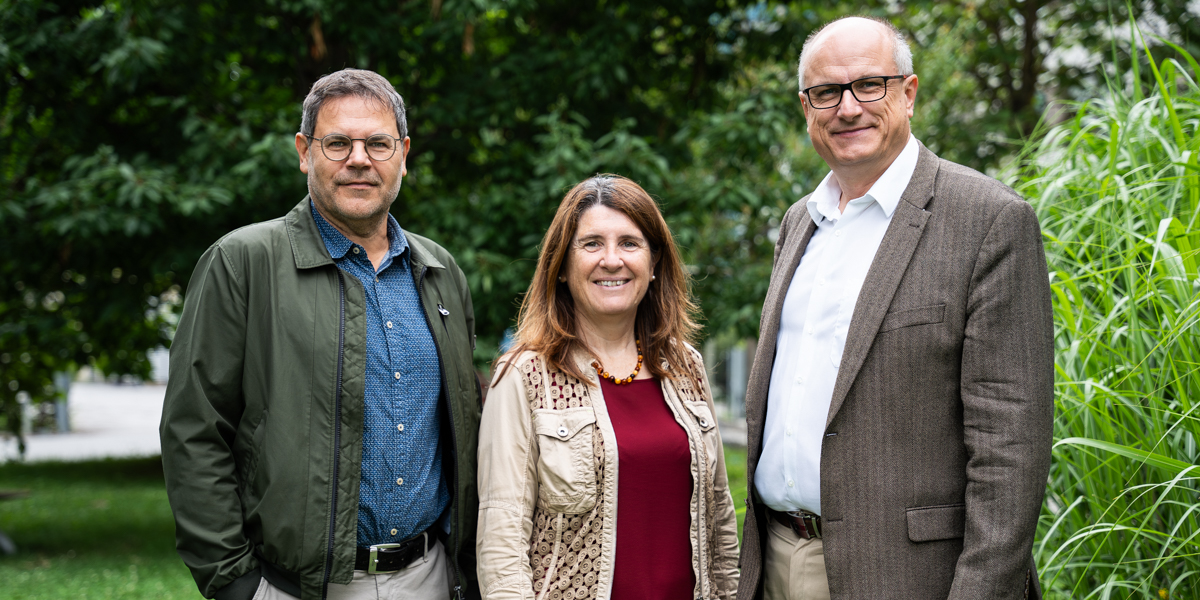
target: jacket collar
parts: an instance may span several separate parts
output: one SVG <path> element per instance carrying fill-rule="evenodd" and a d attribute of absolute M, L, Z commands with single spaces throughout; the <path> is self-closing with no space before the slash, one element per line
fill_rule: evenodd
<path fill-rule="evenodd" d="M 437 257 L 431 247 L 432 243 L 420 236 L 412 234 L 411 232 L 405 232 L 411 253 L 410 258 L 415 273 L 424 267 L 442 269 L 446 268 Z"/>
<path fill-rule="evenodd" d="M 310 198 L 307 194 L 284 218 L 290 244 L 293 252 L 296 268 L 301 269 L 314 268 L 334 264 L 310 210 Z M 425 238 L 407 232 L 406 236 L 411 252 L 411 259 L 415 272 L 424 267 L 444 269 L 446 267 L 437 259 Z"/>
<path fill-rule="evenodd" d="M 284 219 L 287 233 L 297 269 L 309 269 L 334 264 L 317 226 L 310 212 L 310 198 L 307 194 L 301 202 L 288 212 Z"/>

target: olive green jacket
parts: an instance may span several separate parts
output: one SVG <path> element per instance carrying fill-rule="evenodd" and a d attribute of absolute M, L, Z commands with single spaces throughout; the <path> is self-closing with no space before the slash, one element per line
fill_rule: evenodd
<path fill-rule="evenodd" d="M 322 240 L 306 199 L 282 218 L 241 228 L 223 237 L 202 256 L 194 272 L 171 352 L 169 379 L 160 429 L 167 490 L 176 522 L 177 549 L 206 598 L 250 598 L 262 578 L 306 600 L 325 597 L 327 583 L 350 583 L 354 564 L 362 450 L 367 325 L 364 290 L 358 280 L 335 266 Z M 454 566 L 453 591 L 460 597 L 476 597 L 474 552 L 477 512 L 476 453 L 481 401 L 472 359 L 474 324 L 472 303 L 464 275 L 448 252 L 426 238 L 407 232 L 413 275 L 442 366 L 442 422 L 447 484 L 452 493 L 450 527 L 446 548 Z"/>

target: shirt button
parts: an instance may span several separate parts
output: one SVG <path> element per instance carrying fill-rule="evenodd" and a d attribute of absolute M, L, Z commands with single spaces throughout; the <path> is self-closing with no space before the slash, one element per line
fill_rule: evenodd
<path fill-rule="evenodd" d="M 819 286 L 823 286 L 826 284 L 826 280 L 822 279 L 819 279 L 818 282 L 817 282 Z"/>
<path fill-rule="evenodd" d="M 398 533 L 398 529 L 394 528 L 390 530 L 390 534 L 393 536 L 397 535 Z"/>
<path fill-rule="evenodd" d="M 356 254 L 356 255 L 360 253 L 360 249 L 357 247 L 353 247 L 352 250 L 353 253 Z"/>
<path fill-rule="evenodd" d="M 403 432 L 405 428 L 404 424 L 402 423 L 398 424 L 397 423 L 397 427 L 398 431 Z"/>
<path fill-rule="evenodd" d="M 804 384 L 805 380 L 803 376 L 797 376 L 794 381 L 798 384 Z"/>
<path fill-rule="evenodd" d="M 835 237 L 840 237 L 842 236 L 842 232 L 843 231 L 839 230 L 835 232 Z"/>
<path fill-rule="evenodd" d="M 790 488 L 794 487 L 794 481 L 791 479 L 790 478 L 787 482 L 788 487 Z"/>
<path fill-rule="evenodd" d="M 786 434 L 787 436 L 791 436 L 793 433 L 792 429 L 790 427 L 786 429 Z"/>
<path fill-rule="evenodd" d="M 386 323 L 386 327 L 390 329 L 393 328 L 393 322 L 391 321 L 387 321 Z"/>
<path fill-rule="evenodd" d="M 398 380 L 402 377 L 401 376 L 400 372 L 395 372 L 394 374 L 394 378 Z"/>
<path fill-rule="evenodd" d="M 403 478 L 397 478 L 396 483 L 398 486 L 403 485 L 403 481 L 404 482 Z"/>

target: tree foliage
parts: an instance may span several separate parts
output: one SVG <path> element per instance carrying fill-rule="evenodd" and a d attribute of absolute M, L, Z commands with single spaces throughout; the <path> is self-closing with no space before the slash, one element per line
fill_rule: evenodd
<path fill-rule="evenodd" d="M 233 228 L 282 215 L 306 193 L 292 144 L 304 95 L 317 77 L 344 67 L 370 68 L 390 79 L 408 102 L 412 147 L 410 174 L 392 211 L 404 227 L 433 238 L 457 256 L 474 294 L 482 364 L 491 358 L 531 276 L 537 245 L 563 193 L 580 179 L 602 171 L 631 176 L 659 199 L 693 272 L 708 334 L 735 338 L 755 335 L 778 221 L 787 207 L 814 187 L 826 170 L 807 141 L 794 81 L 795 62 L 807 34 L 831 18 L 856 12 L 891 18 L 912 36 L 920 80 L 916 135 L 946 157 L 984 169 L 997 166 L 1009 139 L 1029 132 L 1052 100 L 1104 83 L 1084 68 L 1048 56 L 1073 43 L 1093 58 L 1107 51 L 1108 20 L 1120 21 L 1128 7 L 1087 0 L 1048 2 L 869 2 L 827 4 L 701 0 L 568 2 L 564 0 L 366 0 L 351 4 L 320 0 L 268 0 L 257 4 L 224 0 L 4 0 L 0 7 L 0 297 L 0 398 L 9 413 L 20 390 L 36 401 L 54 397 L 50 374 L 89 364 L 107 372 L 147 375 L 146 349 L 168 342 L 193 264 L 207 246 Z M 1163 14 L 1177 38 L 1194 40 L 1200 21 L 1176 2 L 1137 3 L 1137 14 Z"/>
<path fill-rule="evenodd" d="M 723 101 L 717 86 L 733 74 L 734 55 L 720 52 L 714 20 L 736 8 L 724 2 L 602 2 L 462 1 L 342 3 L 280 0 L 259 4 L 215 0 L 203 2 L 11 0 L 0 5 L 0 187 L 2 299 L 0 303 L 0 391 L 8 408 L 20 390 L 37 400 L 52 398 L 51 373 L 89 363 L 107 372 L 148 374 L 144 350 L 170 341 L 172 322 L 194 262 L 207 245 L 235 227 L 281 215 L 306 193 L 290 140 L 299 122 L 299 102 L 318 76 L 348 66 L 375 69 L 393 82 L 409 103 L 413 145 L 409 176 L 393 211 L 404 227 L 438 240 L 459 258 L 475 293 L 482 360 L 489 359 L 527 282 L 542 232 L 566 188 L 589 174 L 608 171 L 631 176 L 665 199 L 672 184 L 669 165 L 686 163 L 692 157 L 690 142 L 677 136 L 684 122 Z"/>

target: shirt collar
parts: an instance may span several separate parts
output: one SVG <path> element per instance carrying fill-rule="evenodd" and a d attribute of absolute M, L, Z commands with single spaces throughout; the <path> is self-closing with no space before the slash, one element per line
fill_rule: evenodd
<path fill-rule="evenodd" d="M 319 230 L 323 241 L 331 257 L 336 260 L 341 259 L 356 245 L 324 218 L 316 208 L 314 204 L 310 202 L 311 212 Z M 389 242 L 388 259 L 401 255 L 409 247 L 406 237 L 394 217 L 389 213 L 387 217 L 387 234 Z M 386 265 L 388 261 L 384 261 L 381 266 Z"/>
<path fill-rule="evenodd" d="M 912 177 L 919 157 L 919 144 L 911 132 L 906 146 L 899 155 L 862 198 L 854 198 L 851 202 L 863 200 L 877 203 L 889 219 L 895 211 L 901 197 Z M 841 193 L 841 188 L 831 170 L 814 191 L 806 204 L 810 216 L 818 226 L 832 225 L 842 214 L 838 209 Z"/>

